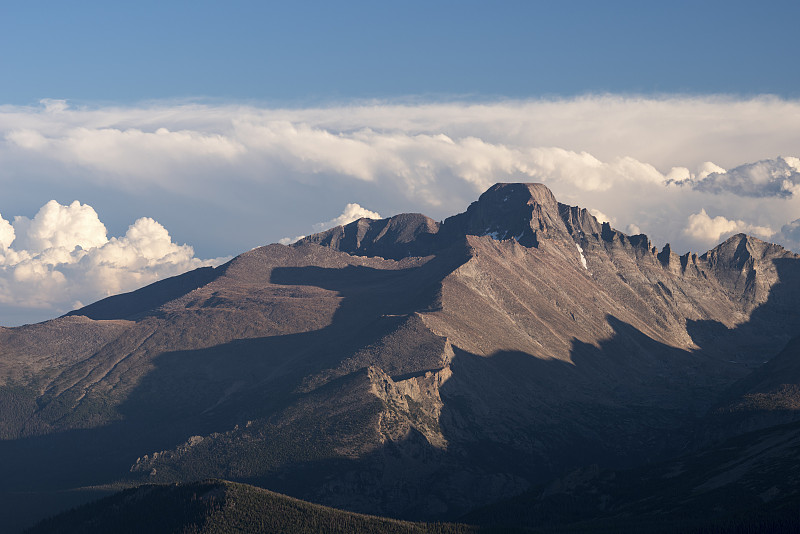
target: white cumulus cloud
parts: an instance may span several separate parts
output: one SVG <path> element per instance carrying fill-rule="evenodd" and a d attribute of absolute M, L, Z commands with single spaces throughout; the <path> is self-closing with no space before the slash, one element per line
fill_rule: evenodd
<path fill-rule="evenodd" d="M 2 215 L 0 215 L 0 251 L 4 250 L 11 246 L 11 245 L 15 239 L 15 232 L 13 227 L 10 222 L 2 218 Z"/>
<path fill-rule="evenodd" d="M 750 234 L 760 238 L 767 239 L 771 237 L 775 232 L 767 227 L 748 224 L 744 221 L 740 220 L 729 220 L 722 216 L 710 217 L 703 208 L 699 213 L 693 214 L 688 217 L 688 224 L 685 229 L 684 232 L 698 242 L 707 244 L 711 246 L 718 243 L 722 239 L 739 232 Z"/>
<path fill-rule="evenodd" d="M 345 225 L 362 218 L 377 219 L 382 219 L 380 214 L 365 208 L 356 203 L 348 203 L 341 214 L 328 221 L 317 223 L 312 226 L 313 232 L 317 233 L 333 227 Z M 281 244 L 287 245 L 295 242 L 307 236 L 302 235 L 293 238 L 285 237 L 277 241 Z"/>
<path fill-rule="evenodd" d="M 55 248 L 71 249 L 77 246 L 87 249 L 97 247 L 106 243 L 106 228 L 100 220 L 92 207 L 76 201 L 67 206 L 63 206 L 52 199 L 40 209 L 33 219 L 22 216 L 15 217 L 13 225 L 17 239 L 15 240 L 16 248 L 34 252 L 38 252 Z"/>
<path fill-rule="evenodd" d="M 613 219 L 608 216 L 602 212 L 596 209 L 592 208 L 593 209 L 589 209 L 589 213 L 595 217 L 600 223 L 608 222 L 609 223 L 614 223 Z"/>
<path fill-rule="evenodd" d="M 0 303 L 9 306 L 38 309 L 43 319 L 68 311 L 82 302 L 91 302 L 110 295 L 133 290 L 146 284 L 202 266 L 219 264 L 227 258 L 202 260 L 195 257 L 192 246 L 175 244 L 166 229 L 153 219 L 145 217 L 135 221 L 123 236 L 108 238 L 106 228 L 92 207 L 77 201 L 63 206 L 54 200 L 44 205 L 32 219 L 22 216 L 15 217 L 13 225 L 0 217 Z"/>
<path fill-rule="evenodd" d="M 638 235 L 643 233 L 640 227 L 634 223 L 630 223 L 626 228 L 626 232 L 630 235 Z"/>
<path fill-rule="evenodd" d="M 326 229 L 338 226 L 345 225 L 362 218 L 377 219 L 382 219 L 380 214 L 362 207 L 356 203 L 348 203 L 345 207 L 343 212 L 338 216 L 326 222 L 318 223 L 313 226 L 315 232 L 320 232 Z"/>
<path fill-rule="evenodd" d="M 725 169 L 719 166 L 712 162 L 707 161 L 703 163 L 699 166 L 696 175 L 697 180 L 702 180 L 711 174 L 723 174 L 727 172 Z"/>

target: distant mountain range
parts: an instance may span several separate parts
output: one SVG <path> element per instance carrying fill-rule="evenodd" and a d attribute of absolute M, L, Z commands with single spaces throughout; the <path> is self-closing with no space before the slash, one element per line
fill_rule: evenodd
<path fill-rule="evenodd" d="M 795 444 L 800 402 L 800 256 L 741 233 L 700 256 L 656 249 L 645 235 L 628 236 L 595 219 L 586 209 L 560 204 L 542 184 L 496 184 L 460 214 L 438 222 L 416 213 L 378 220 L 363 219 L 305 238 L 291 246 L 272 245 L 248 251 L 220 267 L 199 269 L 126 294 L 110 297 L 46 323 L 0 330 L 0 513 L 16 530 L 111 487 L 218 479 L 236 480 L 349 511 L 426 521 L 451 520 L 523 528 L 583 522 L 580 529 L 629 527 L 642 518 L 664 527 L 660 516 L 686 518 L 680 529 L 710 519 L 742 525 L 741 510 L 751 517 L 773 517 L 796 500 L 794 470 L 783 467 L 798 459 Z M 745 506 L 730 507 L 727 490 L 733 491 Z"/>

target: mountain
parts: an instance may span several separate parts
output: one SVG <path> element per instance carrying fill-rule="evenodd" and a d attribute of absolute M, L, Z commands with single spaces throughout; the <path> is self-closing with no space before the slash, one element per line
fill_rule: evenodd
<path fill-rule="evenodd" d="M 542 184 L 496 184 L 461 213 L 439 223 L 419 214 L 358 221 L 308 237 L 291 246 L 271 245 L 246 252 L 220 267 L 200 269 L 123 295 L 113 296 L 46 323 L 0 330 L 0 459 L 0 486 L 6 513 L 20 518 L 20 527 L 57 509 L 68 489 L 112 483 L 174 482 L 221 478 L 244 481 L 311 501 L 358 512 L 424 520 L 454 519 L 476 508 L 506 499 L 589 464 L 619 471 L 712 445 L 748 430 L 770 427 L 776 414 L 751 400 L 782 391 L 784 370 L 794 365 L 789 344 L 799 331 L 800 256 L 741 233 L 700 256 L 656 249 L 645 235 L 628 236 L 595 219 L 586 209 L 560 204 Z M 781 411 L 780 423 L 797 420 L 795 407 Z M 748 420 L 730 418 L 744 398 Z M 25 513 L 25 495 L 41 499 Z"/>
<path fill-rule="evenodd" d="M 461 519 L 467 522 L 497 528 L 530 528 L 538 531 L 601 532 L 725 533 L 798 532 L 800 528 L 800 484 L 800 423 L 795 422 L 741 435 L 706 449 L 665 461 L 628 470 L 604 470 L 595 465 L 580 469 L 508 500 L 479 509 Z"/>
<path fill-rule="evenodd" d="M 73 534 L 95 532 L 170 534 L 190 532 L 201 534 L 240 532 L 311 534 L 350 534 L 354 532 L 368 532 L 378 534 L 468 534 L 480 532 L 492 533 L 492 529 L 453 524 L 414 523 L 345 512 L 305 502 L 248 485 L 218 480 L 209 480 L 185 484 L 159 485 L 143 485 L 77 508 L 48 519 L 26 531 L 27 534 L 48 533 L 56 530 L 62 534 Z"/>

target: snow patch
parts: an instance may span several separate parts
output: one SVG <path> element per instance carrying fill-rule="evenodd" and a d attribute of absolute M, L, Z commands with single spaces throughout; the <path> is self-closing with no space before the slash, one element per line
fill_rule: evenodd
<path fill-rule="evenodd" d="M 503 231 L 491 231 L 487 228 L 481 236 L 488 236 L 497 241 L 502 241 L 508 239 L 513 239 L 519 242 L 519 240 L 524 236 L 524 231 L 519 234 L 518 236 L 508 237 L 510 232 L 509 230 Z"/>
<path fill-rule="evenodd" d="M 576 247 L 579 253 L 581 262 L 583 266 L 586 270 L 588 270 L 588 266 L 584 255 L 582 247 L 578 244 L 576 242 Z"/>

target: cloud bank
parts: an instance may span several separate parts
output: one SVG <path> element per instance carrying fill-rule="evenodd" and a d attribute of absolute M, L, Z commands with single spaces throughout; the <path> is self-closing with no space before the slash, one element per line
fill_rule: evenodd
<path fill-rule="evenodd" d="M 463 210 L 484 190 L 498 181 L 534 181 L 548 184 L 560 201 L 588 208 L 621 230 L 647 233 L 659 247 L 670 241 L 673 250 L 703 252 L 731 233 L 744 230 L 800 251 L 796 222 L 800 215 L 800 101 L 763 97 L 744 99 L 682 96 L 647 98 L 601 95 L 567 99 L 466 103 L 364 102 L 315 108 L 279 109 L 257 106 L 163 102 L 137 106 L 78 107 L 62 100 L 47 100 L 36 106 L 0 106 L 0 213 L 24 213 L 33 218 L 0 219 L 0 249 L 4 255 L 4 299 L 8 306 L 47 300 L 9 287 L 8 273 L 27 260 L 56 285 L 95 288 L 84 293 L 72 289 L 69 297 L 83 302 L 158 276 L 201 262 L 169 240 L 175 249 L 154 246 L 167 241 L 153 237 L 154 254 L 173 259 L 134 265 L 133 254 L 146 254 L 135 235 L 157 235 L 155 227 L 141 227 L 129 236 L 128 224 L 146 212 L 169 228 L 175 242 L 190 243 L 202 258 L 226 256 L 283 238 L 349 222 L 350 217 L 418 211 L 440 220 Z M 87 269 L 102 253 L 127 258 L 113 275 L 82 279 L 75 264 Z M 92 208 L 72 203 L 75 197 L 96 207 L 103 215 L 103 224 Z M 348 205 L 342 215 L 313 226 L 337 212 Z M 31 216 L 45 203 L 44 214 Z"/>
<path fill-rule="evenodd" d="M 681 180 L 673 181 L 677 185 L 688 186 L 696 190 L 718 194 L 728 192 L 741 196 L 790 198 L 800 194 L 800 159 L 796 157 L 779 157 L 775 159 L 756 162 L 742 165 L 729 171 L 714 166 L 710 172 L 707 167 L 696 175 L 691 175 Z M 707 166 L 714 165 L 709 162 Z"/>

